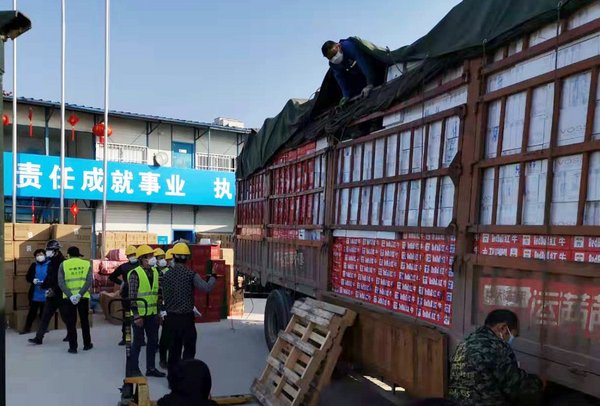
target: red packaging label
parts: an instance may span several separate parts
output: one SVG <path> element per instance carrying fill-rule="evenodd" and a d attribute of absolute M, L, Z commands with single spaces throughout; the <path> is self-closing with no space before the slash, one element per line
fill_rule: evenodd
<path fill-rule="evenodd" d="M 359 269 L 359 265 L 355 263 L 349 262 L 344 262 L 343 265 L 343 270 L 352 271 L 358 271 Z"/>
<path fill-rule="evenodd" d="M 376 256 L 380 255 L 379 254 L 379 251 L 377 247 L 375 246 L 363 246 L 361 250 L 361 255 Z"/>
<path fill-rule="evenodd" d="M 361 291 L 368 292 L 372 292 L 373 290 L 373 284 L 370 283 L 358 282 L 356 284 L 356 289 Z"/>
<path fill-rule="evenodd" d="M 424 256 L 424 263 L 433 264 L 452 266 L 454 262 L 454 256 L 449 255 L 445 254 L 438 254 L 440 253 L 433 254 L 429 253 L 425 253 Z"/>
<path fill-rule="evenodd" d="M 394 293 L 394 299 L 400 301 L 407 303 L 414 303 L 416 302 L 416 298 L 414 294 L 414 293 L 396 290 Z"/>
<path fill-rule="evenodd" d="M 506 245 L 510 246 L 519 245 L 521 242 L 521 236 L 513 234 L 497 234 L 481 233 L 479 241 L 483 244 L 502 245 Z"/>
<path fill-rule="evenodd" d="M 344 287 L 349 288 L 355 289 L 357 286 L 356 282 L 354 280 L 350 280 L 342 278 L 340 281 L 340 285 Z"/>
<path fill-rule="evenodd" d="M 539 248 L 531 249 L 533 248 L 523 248 L 522 253 L 523 251 L 522 257 L 529 259 L 547 260 L 560 261 L 571 261 L 573 257 L 571 251 L 565 250 L 554 250 Z"/>
<path fill-rule="evenodd" d="M 361 253 L 361 249 L 360 246 L 359 246 L 348 245 L 344 246 L 344 253 L 349 254 L 358 255 Z"/>
<path fill-rule="evenodd" d="M 522 235 L 522 246 L 527 247 L 556 248 L 566 248 L 571 246 L 572 242 L 570 237 L 562 236 L 531 235 Z"/>
<path fill-rule="evenodd" d="M 394 259 L 384 258 L 379 258 L 377 262 L 377 264 L 381 267 L 382 267 L 393 270 L 398 269 L 400 264 L 398 260 Z"/>
<path fill-rule="evenodd" d="M 440 300 L 444 298 L 444 294 L 442 290 L 438 288 L 420 286 L 418 289 L 419 296 L 423 298 L 427 297 Z"/>
<path fill-rule="evenodd" d="M 393 310 L 405 313 L 410 315 L 414 315 L 416 313 L 416 309 L 415 305 L 413 305 L 407 304 L 402 302 L 394 301 L 392 307 Z"/>
<path fill-rule="evenodd" d="M 421 266 L 423 267 L 423 272 L 424 274 L 428 274 L 442 276 L 448 276 L 449 272 L 451 268 L 448 266 L 439 265 L 435 264 L 429 264 L 425 263 Z"/>
<path fill-rule="evenodd" d="M 347 279 L 356 279 L 357 273 L 355 272 L 351 272 L 347 270 L 345 270 L 342 272 L 342 276 Z"/>
<path fill-rule="evenodd" d="M 400 256 L 400 251 L 395 249 L 389 248 L 380 248 L 379 253 L 380 257 L 386 259 L 386 258 L 399 260 Z"/>
<path fill-rule="evenodd" d="M 357 280 L 358 282 L 371 283 L 371 284 L 375 282 L 375 277 L 372 275 L 367 274 L 363 274 L 359 273 L 357 276 Z"/>
<path fill-rule="evenodd" d="M 407 241 L 402 241 L 401 249 L 404 251 L 408 250 L 413 251 L 420 251 L 421 245 L 421 244 L 420 240 L 414 240 L 416 241 L 409 240 Z"/>
<path fill-rule="evenodd" d="M 422 254 L 419 252 L 407 251 L 403 251 L 401 255 L 402 262 L 403 261 L 421 261 L 422 259 Z"/>
<path fill-rule="evenodd" d="M 364 291 L 359 291 L 358 289 L 355 293 L 355 298 L 362 300 L 366 302 L 371 302 L 372 298 L 372 294 Z"/>
<path fill-rule="evenodd" d="M 366 274 L 371 274 L 373 275 L 377 273 L 377 267 L 374 266 L 362 265 L 363 264 L 359 265 L 359 272 Z"/>
<path fill-rule="evenodd" d="M 401 271 L 399 274 L 399 278 L 400 282 L 405 282 L 418 283 L 419 279 L 419 273 L 405 272 Z"/>
<path fill-rule="evenodd" d="M 596 263 L 600 263 L 600 253 L 592 252 L 575 252 L 573 253 L 574 261 L 579 262 Z"/>
<path fill-rule="evenodd" d="M 520 248 L 515 247 L 490 247 L 487 246 L 483 247 L 482 246 L 480 251 L 482 255 L 498 256 L 511 257 L 519 257 Z"/>
<path fill-rule="evenodd" d="M 423 274 L 422 279 L 423 286 L 442 288 L 447 288 L 447 286 L 448 282 L 447 277 L 439 277 L 428 275 L 424 275 Z"/>
<path fill-rule="evenodd" d="M 379 261 L 378 257 L 374 256 L 361 256 L 360 259 L 360 264 L 369 265 L 377 265 Z"/>
<path fill-rule="evenodd" d="M 378 276 L 387 278 L 392 279 L 397 279 L 398 277 L 398 271 L 388 269 L 384 268 L 380 268 L 378 269 L 377 270 L 377 274 Z"/>
<path fill-rule="evenodd" d="M 361 241 L 363 247 L 376 247 L 378 246 L 378 242 L 377 239 L 369 238 L 363 238 Z"/>
<path fill-rule="evenodd" d="M 357 246 L 361 246 L 362 243 L 360 242 L 363 241 L 359 238 L 347 238 L 346 240 L 346 244 L 349 245 Z"/>
<path fill-rule="evenodd" d="M 389 298 L 393 298 L 395 290 L 393 288 L 389 288 L 380 286 L 375 286 L 374 291 L 376 295 L 384 296 Z"/>
<path fill-rule="evenodd" d="M 396 281 L 391 279 L 376 277 L 375 280 L 375 284 L 378 286 L 380 286 L 394 289 L 396 285 Z"/>
<path fill-rule="evenodd" d="M 399 250 L 401 247 L 401 242 L 397 240 L 392 240 L 382 239 L 380 240 L 379 241 L 379 246 L 382 248 L 386 248 L 394 250 Z"/>
<path fill-rule="evenodd" d="M 373 303 L 380 306 L 390 309 L 392 308 L 392 301 L 389 297 L 383 296 L 374 296 L 373 299 Z"/>
<path fill-rule="evenodd" d="M 422 265 L 420 262 L 414 261 L 404 261 L 400 263 L 400 270 L 402 271 L 406 271 L 418 273 L 421 272 Z"/>

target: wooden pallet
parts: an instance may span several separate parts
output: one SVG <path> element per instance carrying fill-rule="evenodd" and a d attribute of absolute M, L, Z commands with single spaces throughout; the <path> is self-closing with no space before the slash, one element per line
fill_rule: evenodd
<path fill-rule="evenodd" d="M 260 378 L 254 381 L 251 390 L 262 405 L 269 406 L 281 406 L 314 405 L 318 400 L 318 393 L 329 381 L 334 368 L 341 353 L 341 342 L 345 330 L 353 324 L 356 316 L 355 312 L 348 309 L 312 299 L 306 298 L 295 303 L 292 309 L 292 317 L 285 331 L 280 332 L 278 339 L 267 359 L 267 365 Z"/>

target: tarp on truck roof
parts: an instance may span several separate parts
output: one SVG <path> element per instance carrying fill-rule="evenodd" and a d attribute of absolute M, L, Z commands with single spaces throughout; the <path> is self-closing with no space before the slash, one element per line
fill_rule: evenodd
<path fill-rule="evenodd" d="M 289 102 L 277 116 L 267 120 L 253 141 L 245 145 L 238 160 L 237 178 L 246 178 L 265 166 L 280 149 L 295 146 L 316 138 L 331 135 L 341 138 L 353 137 L 362 133 L 346 131 L 348 124 L 363 116 L 386 109 L 419 89 L 444 70 L 465 60 L 480 55 L 522 35 L 533 31 L 572 13 L 576 10 L 589 4 L 594 0 L 483 0 L 464 0 L 455 7 L 426 35 L 408 46 L 389 51 L 356 37 L 351 38 L 381 66 L 382 76 L 387 66 L 399 63 L 420 61 L 416 68 L 374 90 L 368 98 L 346 105 L 340 112 L 332 108 L 342 96 L 330 69 L 326 75 L 316 98 L 300 105 Z"/>

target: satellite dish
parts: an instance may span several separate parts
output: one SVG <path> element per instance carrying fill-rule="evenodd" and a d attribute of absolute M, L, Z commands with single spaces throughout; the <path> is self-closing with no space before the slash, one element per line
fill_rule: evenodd
<path fill-rule="evenodd" d="M 163 166 L 167 164 L 168 164 L 169 157 L 168 156 L 165 152 L 159 152 L 154 155 L 154 165 L 157 166 Z"/>

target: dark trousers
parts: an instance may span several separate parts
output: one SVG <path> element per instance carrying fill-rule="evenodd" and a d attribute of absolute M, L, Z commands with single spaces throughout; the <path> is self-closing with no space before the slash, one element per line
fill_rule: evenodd
<path fill-rule="evenodd" d="M 131 348 L 130 356 L 127 362 L 127 371 L 128 375 L 132 372 L 139 370 L 139 357 L 144 339 L 144 332 L 147 338 L 146 353 L 146 366 L 147 370 L 155 369 L 155 358 L 158 346 L 159 315 L 155 315 L 142 317 L 144 326 L 139 327 L 133 323 L 133 342 Z"/>
<path fill-rule="evenodd" d="M 91 338 L 89 320 L 89 298 L 81 298 L 77 305 L 73 305 L 69 299 L 64 299 L 61 308 L 67 329 L 67 335 L 70 349 L 77 349 L 78 345 L 77 330 L 77 316 L 79 316 L 82 332 L 84 346 L 88 346 L 91 345 Z"/>
<path fill-rule="evenodd" d="M 197 334 L 195 326 L 195 319 L 193 313 L 185 314 L 180 314 L 168 313 L 166 320 L 167 329 L 170 335 L 170 342 L 168 363 L 169 371 L 182 359 L 191 359 L 195 357 L 196 349 L 196 344 Z"/>
<path fill-rule="evenodd" d="M 163 321 L 160 338 L 159 345 L 159 358 L 161 363 L 167 363 L 168 359 L 168 351 L 171 344 L 172 339 L 172 335 L 169 328 L 167 321 L 167 315 Z"/>
<path fill-rule="evenodd" d="M 31 300 L 29 304 L 29 308 L 24 329 L 25 332 L 29 332 L 31 330 L 33 323 L 39 312 L 40 320 L 43 315 L 44 306 L 45 302 L 39 302 Z"/>
<path fill-rule="evenodd" d="M 48 328 L 50 322 L 54 316 L 57 310 L 61 309 L 62 298 L 52 297 L 46 299 L 42 316 L 36 335 L 36 338 L 42 340 Z M 64 313 L 61 311 L 60 313 L 61 317 L 66 324 Z"/>

